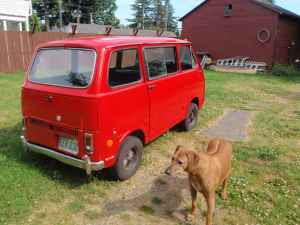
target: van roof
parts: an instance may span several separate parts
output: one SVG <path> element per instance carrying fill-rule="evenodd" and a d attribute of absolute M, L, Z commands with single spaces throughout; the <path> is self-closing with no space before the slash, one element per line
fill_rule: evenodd
<path fill-rule="evenodd" d="M 105 36 L 101 35 L 103 36 L 97 36 L 68 39 L 48 42 L 39 46 L 40 48 L 43 47 L 60 47 L 62 46 L 67 47 L 72 46 L 76 47 L 97 48 L 114 47 L 122 45 L 127 45 L 150 44 L 156 44 L 180 43 L 185 44 L 190 42 L 186 40 L 182 40 L 174 38 L 160 37 L 149 37 L 127 36 Z"/>

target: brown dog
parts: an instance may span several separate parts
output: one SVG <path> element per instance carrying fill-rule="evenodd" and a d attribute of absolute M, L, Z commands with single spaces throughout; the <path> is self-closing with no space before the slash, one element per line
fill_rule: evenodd
<path fill-rule="evenodd" d="M 189 174 L 189 182 L 192 200 L 192 219 L 195 219 L 196 209 L 197 192 L 201 192 L 205 197 L 207 204 L 207 212 L 206 225 L 212 225 L 213 215 L 215 208 L 215 191 L 219 185 L 223 185 L 222 196 L 223 199 L 227 199 L 227 182 L 230 174 L 232 153 L 232 144 L 226 140 L 214 139 L 209 142 L 206 154 L 202 152 L 197 153 L 193 151 L 184 149 L 181 145 L 177 147 L 172 158 L 171 164 L 164 173 L 169 175 L 173 175 L 180 169 L 182 169 Z"/>

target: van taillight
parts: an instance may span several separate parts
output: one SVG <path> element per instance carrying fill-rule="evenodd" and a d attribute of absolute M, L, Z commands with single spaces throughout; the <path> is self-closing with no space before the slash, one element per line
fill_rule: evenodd
<path fill-rule="evenodd" d="M 93 146 L 93 134 L 87 133 L 85 133 L 84 137 L 85 149 L 87 153 L 87 154 L 91 155 L 93 152 L 94 151 Z"/>

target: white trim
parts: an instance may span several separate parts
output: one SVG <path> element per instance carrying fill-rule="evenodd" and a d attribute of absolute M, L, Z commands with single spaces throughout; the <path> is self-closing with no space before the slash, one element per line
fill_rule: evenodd
<path fill-rule="evenodd" d="M 18 23 L 19 29 L 19 31 L 22 31 L 22 22 L 20 22 Z"/>
<path fill-rule="evenodd" d="M 6 15 L 0 14 L 0 20 L 6 20 L 20 22 L 25 22 L 27 18 L 27 17 L 18 16 Z"/>
<path fill-rule="evenodd" d="M 28 16 L 25 22 L 25 31 L 29 32 L 29 18 Z"/>
<path fill-rule="evenodd" d="M 3 30 L 6 31 L 7 31 L 7 21 L 5 20 L 3 20 Z"/>

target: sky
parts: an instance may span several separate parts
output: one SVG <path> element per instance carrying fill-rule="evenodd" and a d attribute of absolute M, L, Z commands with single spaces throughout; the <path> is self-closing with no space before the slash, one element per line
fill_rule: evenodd
<path fill-rule="evenodd" d="M 204 0 L 171 0 L 171 2 L 175 9 L 175 16 L 177 17 L 181 17 L 185 15 L 188 12 L 201 3 Z M 132 3 L 133 5 L 134 0 L 117 0 L 118 9 L 116 14 L 119 19 L 120 19 L 122 24 L 128 24 L 128 21 L 125 19 L 132 18 L 132 12 L 130 6 Z M 300 15 L 300 0 L 276 0 L 276 4 L 289 10 Z"/>

